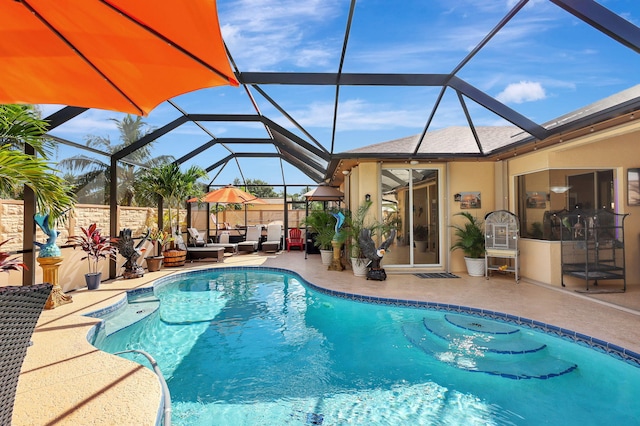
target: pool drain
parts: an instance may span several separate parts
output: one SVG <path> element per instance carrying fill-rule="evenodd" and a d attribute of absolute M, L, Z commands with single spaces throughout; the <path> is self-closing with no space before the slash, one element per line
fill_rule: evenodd
<path fill-rule="evenodd" d="M 307 413 L 307 417 L 306 422 L 307 424 L 316 425 L 321 425 L 323 422 L 324 418 L 323 414 L 309 413 Z"/>

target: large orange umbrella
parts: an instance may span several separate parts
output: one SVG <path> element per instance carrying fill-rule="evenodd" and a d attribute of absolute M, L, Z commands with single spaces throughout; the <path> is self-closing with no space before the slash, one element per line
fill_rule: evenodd
<path fill-rule="evenodd" d="M 203 202 L 225 204 L 265 204 L 267 203 L 263 200 L 232 185 L 228 185 L 212 191 L 199 198 L 192 198 L 186 201 L 191 202 Z"/>
<path fill-rule="evenodd" d="M 164 100 L 198 89 L 222 85 L 238 85 L 231 70 L 220 31 L 214 0 L 191 0 L 187 1 L 165 0 L 12 0 L 0 2 L 0 104 L 21 103 L 59 104 L 111 110 L 141 115 L 145 115 Z"/>
<path fill-rule="evenodd" d="M 206 194 L 202 197 L 191 198 L 186 202 L 204 202 L 220 204 L 243 204 L 245 212 L 245 227 L 247 224 L 247 213 L 246 204 L 265 204 L 267 202 L 232 185 L 227 185 L 227 186 L 214 190 Z M 218 210 L 216 205 L 216 223 Z M 216 236 L 217 234 L 217 226 L 216 228 Z"/>

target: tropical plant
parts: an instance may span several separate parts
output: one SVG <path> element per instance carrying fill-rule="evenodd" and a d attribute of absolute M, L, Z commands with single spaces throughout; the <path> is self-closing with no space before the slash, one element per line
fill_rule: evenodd
<path fill-rule="evenodd" d="M 59 161 L 60 166 L 69 172 L 77 194 L 83 201 L 102 204 L 109 201 L 110 197 L 111 166 L 109 159 L 103 160 L 99 158 L 82 154 Z M 152 205 L 152 200 L 145 197 L 146 193 L 140 189 L 140 177 L 145 168 L 149 168 L 173 161 L 173 157 L 165 155 L 152 157 L 153 141 L 127 154 L 125 161 L 119 162 L 116 171 L 118 186 L 118 204 L 123 206 L 142 205 Z M 139 116 L 133 116 L 128 114 L 120 120 L 110 119 L 115 123 L 119 131 L 120 143 L 114 145 L 109 137 L 89 135 L 85 139 L 86 146 L 95 149 L 111 154 L 121 151 L 153 131 Z"/>
<path fill-rule="evenodd" d="M 142 184 L 143 191 L 148 194 L 153 196 L 162 198 L 167 205 L 169 222 L 168 228 L 174 237 L 180 233 L 180 207 L 188 196 L 198 197 L 203 194 L 202 188 L 197 185 L 198 179 L 203 178 L 207 176 L 206 172 L 201 168 L 197 166 L 192 166 L 184 172 L 180 169 L 179 165 L 175 163 L 167 163 L 147 170 L 142 174 L 140 180 Z"/>
<path fill-rule="evenodd" d="M 16 258 L 10 258 L 10 254 L 8 252 L 0 251 L 0 272 L 8 272 L 12 270 L 19 271 L 27 268 L 25 264 L 21 262 L 20 258 L 14 257 Z M 9 239 L 0 243 L 0 247 L 11 240 Z"/>
<path fill-rule="evenodd" d="M 49 125 L 47 121 L 41 119 L 39 111 L 33 105 L 20 105 L 10 104 L 8 105 L 0 105 L 0 146 L 8 146 L 12 149 L 20 150 L 24 150 L 26 145 L 31 146 L 37 155 L 44 158 L 50 157 L 54 146 L 51 139 L 44 137 Z"/>
<path fill-rule="evenodd" d="M 167 231 L 160 230 L 157 227 L 152 229 L 149 235 L 149 239 L 153 244 L 154 248 L 154 252 L 157 253 L 157 256 L 161 256 L 161 253 L 169 242 L 173 240 L 173 239 Z"/>
<path fill-rule="evenodd" d="M 365 257 L 359 242 L 359 237 L 363 229 L 368 229 L 372 232 L 370 234 L 372 238 L 375 236 L 378 231 L 382 231 L 383 225 L 380 223 L 374 221 L 368 220 L 368 212 L 372 204 L 372 201 L 366 201 L 358 207 L 355 213 L 351 212 L 347 215 L 345 222 L 345 227 L 346 239 L 350 242 L 351 252 L 351 257 L 356 258 L 363 258 Z"/>
<path fill-rule="evenodd" d="M 482 228 L 483 224 L 481 220 L 476 218 L 468 212 L 461 212 L 454 215 L 455 216 L 463 216 L 467 221 L 462 225 L 451 225 L 451 227 L 455 229 L 454 235 L 457 237 L 457 241 L 451 246 L 451 252 L 459 249 L 463 250 L 466 257 L 473 258 L 480 258 L 484 256 L 485 250 L 485 239 L 484 232 Z"/>
<path fill-rule="evenodd" d="M 21 197 L 25 186 L 31 189 L 35 196 L 37 212 L 49 214 L 49 220 L 52 225 L 70 208 L 75 204 L 75 198 L 70 186 L 57 173 L 47 159 L 52 145 L 45 136 L 48 123 L 39 118 L 37 110 L 31 106 L 19 105 L 0 105 L 0 197 L 15 198 Z M 22 151 L 29 145 L 38 156 L 31 155 Z"/>
<path fill-rule="evenodd" d="M 67 243 L 79 245 L 86 254 L 81 260 L 87 260 L 89 267 L 89 274 L 93 274 L 98 273 L 98 266 L 100 261 L 110 258 L 115 260 L 116 252 L 116 247 L 112 245 L 110 239 L 101 235 L 101 229 L 97 228 L 96 223 L 92 223 L 87 229 L 81 227 L 81 234 L 68 237 Z"/>
<path fill-rule="evenodd" d="M 322 250 L 332 250 L 332 240 L 334 239 L 335 233 L 336 217 L 333 216 L 331 212 L 323 210 L 313 210 L 301 223 L 310 228 L 310 232 L 314 232 L 314 245 Z"/>
<path fill-rule="evenodd" d="M 414 227 L 413 236 L 415 241 L 427 241 L 428 237 L 428 227 L 427 227 L 423 225 L 419 224 L 415 226 Z"/>
<path fill-rule="evenodd" d="M 258 197 L 259 198 L 273 198 L 278 197 L 278 193 L 274 190 L 273 186 L 269 185 L 268 182 L 258 179 L 246 179 L 244 186 L 238 177 L 233 180 L 233 185 L 242 189 L 249 193 Z"/>

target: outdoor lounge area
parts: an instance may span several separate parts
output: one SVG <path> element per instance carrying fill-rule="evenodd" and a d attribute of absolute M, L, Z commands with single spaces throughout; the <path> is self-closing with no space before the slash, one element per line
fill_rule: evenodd
<path fill-rule="evenodd" d="M 8 2 L 0 7 L 7 31 L 0 43 L 0 119 L 0 273 L 0 287 L 53 285 L 32 335 L 21 336 L 26 358 L 5 377 L 18 381 L 16 395 L 5 404 L 14 425 L 160 425 L 166 393 L 152 368 L 97 349 L 90 342 L 100 321 L 86 314 L 121 304 L 130 289 L 145 294 L 155 280 L 192 271 L 226 268 L 239 275 L 225 282 L 209 279 L 187 284 L 206 296 L 207 317 L 163 319 L 163 324 L 197 323 L 208 328 L 227 302 L 219 287 L 243 295 L 248 281 L 243 268 L 265 267 L 291 270 L 315 286 L 354 301 L 443 304 L 502 313 L 600 349 L 640 360 L 640 76 L 640 2 L 618 0 L 587 0 L 407 2 L 400 6 L 386 2 L 252 2 L 195 0 L 186 8 L 175 2 L 80 2 L 72 9 L 53 3 Z M 312 321 L 332 317 L 333 303 L 310 307 L 293 304 L 287 289 L 261 304 L 241 296 L 228 317 L 253 305 L 278 315 L 279 332 L 249 335 L 248 342 L 305 340 L 287 327 L 291 321 L 309 328 L 337 348 L 343 342 L 359 343 L 357 315 L 324 330 L 343 332 L 335 342 Z M 213 355 L 235 336 L 225 323 L 207 353 Z M 323 424 L 320 412 L 300 409 L 291 415 L 305 424 Z M 305 385 L 311 370 L 304 364 L 294 379 Z M 11 320 L 22 318 L 19 306 L 0 311 Z M 242 380 L 214 384 L 231 394 Z M 619 411 L 638 405 L 624 395 Z M 352 360 L 370 355 L 355 346 Z M 164 353 L 189 349 L 182 341 Z M 271 403 L 271 396 L 255 395 L 254 401 Z M 257 349 L 255 366 L 266 356 Z"/>

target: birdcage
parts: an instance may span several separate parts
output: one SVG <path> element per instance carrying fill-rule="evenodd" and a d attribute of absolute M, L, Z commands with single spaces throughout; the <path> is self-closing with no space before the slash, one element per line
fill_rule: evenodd
<path fill-rule="evenodd" d="M 625 254 L 624 235 L 624 221 L 628 214 L 616 214 L 606 209 L 592 210 L 576 209 L 561 215 L 561 251 L 562 273 L 562 286 L 566 285 L 565 280 L 568 276 L 584 280 L 585 286 L 585 292 L 626 292 Z M 622 289 L 615 286 L 617 280 L 622 280 Z"/>
<path fill-rule="evenodd" d="M 516 215 L 506 210 L 500 210 L 488 213 L 485 217 L 485 275 L 487 280 L 493 271 L 498 271 L 502 273 L 513 273 L 517 284 L 519 281 L 519 221 Z"/>

